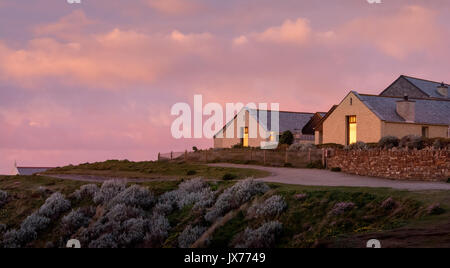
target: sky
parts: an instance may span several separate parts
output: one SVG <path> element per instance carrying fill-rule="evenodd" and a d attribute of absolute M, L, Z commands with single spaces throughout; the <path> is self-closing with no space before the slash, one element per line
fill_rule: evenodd
<path fill-rule="evenodd" d="M 82 4 L 68 4 L 66 0 L 36 0 L 30 1 L 0 0 L 0 174 L 10 174 L 15 160 L 21 166 L 58 166 L 111 159 L 154 160 L 159 152 L 182 151 L 193 147 L 207 148 L 212 146 L 212 139 L 173 139 L 170 130 L 174 117 L 170 112 L 173 105 L 179 102 L 193 103 L 194 94 L 202 94 L 204 102 L 280 103 L 280 110 L 308 112 L 327 111 L 351 90 L 377 95 L 402 74 L 438 81 L 449 81 L 450 5 L 449 0 L 383 0 L 381 4 L 369 4 L 367 0 L 277 0 L 81 0 Z"/>

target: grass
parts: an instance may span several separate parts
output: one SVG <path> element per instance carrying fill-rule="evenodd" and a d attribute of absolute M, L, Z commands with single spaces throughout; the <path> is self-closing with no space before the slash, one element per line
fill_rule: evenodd
<path fill-rule="evenodd" d="M 396 190 L 383 188 L 306 186 L 268 183 L 272 190 L 265 196 L 276 194 L 283 196 L 288 205 L 284 213 L 273 218 L 255 219 L 246 218 L 245 212 L 240 212 L 212 234 L 210 248 L 221 248 L 228 247 L 236 236 L 247 228 L 256 228 L 266 221 L 277 220 L 283 224 L 283 232 L 275 247 L 316 247 L 320 241 L 331 241 L 345 245 L 349 243 L 346 239 L 362 234 L 373 233 L 381 234 L 393 230 L 399 230 L 403 228 L 437 228 L 443 224 L 448 224 L 450 217 L 450 196 L 449 191 L 426 191 L 416 192 Z M 7 191 L 10 196 L 10 200 L 4 207 L 0 208 L 0 223 L 8 225 L 8 229 L 17 228 L 24 219 L 40 207 L 51 193 L 58 191 L 68 196 L 86 182 L 62 180 L 41 176 L 0 176 L 0 189 Z M 181 210 L 176 210 L 168 216 L 172 228 L 163 247 L 176 247 L 178 242 L 178 235 L 189 225 L 205 225 L 203 215 L 192 212 L 192 205 Z M 172 181 L 154 181 L 138 183 L 148 187 L 157 195 L 176 189 L 181 180 Z M 58 220 L 39 236 L 38 240 L 31 245 L 37 247 L 44 247 L 47 241 L 56 241 L 60 235 L 57 228 L 60 220 Z M 338 202 L 355 202 L 355 209 L 338 216 L 330 216 L 330 212 Z M 440 215 L 429 215 L 425 212 L 429 206 L 436 203 L 440 203 L 445 212 Z M 212 189 L 220 191 L 234 184 L 235 181 L 210 182 Z M 398 207 L 392 210 L 383 209 L 380 204 L 390 196 L 398 203 Z M 434 240 L 424 240 L 422 245 L 433 246 L 442 241 L 435 237 Z M 77 203 L 72 200 L 72 207 L 76 208 L 92 204 L 83 202 Z M 300 202 L 294 197 L 298 194 L 306 194 L 306 198 Z M 43 194 L 37 190 L 43 186 L 48 191 Z M 428 239 L 425 235 L 420 239 Z"/>
<path fill-rule="evenodd" d="M 232 174 L 237 179 L 241 179 L 249 177 L 259 178 L 270 175 L 268 172 L 252 169 L 225 168 L 221 167 L 211 167 L 206 165 L 186 163 L 182 161 L 176 162 L 160 161 L 162 162 L 133 162 L 125 160 L 109 160 L 104 162 L 82 164 L 77 166 L 66 166 L 47 171 L 45 175 L 58 174 L 89 175 L 110 177 L 133 178 L 143 178 L 150 179 L 154 178 L 158 179 L 165 178 L 186 178 L 201 177 L 207 179 L 222 179 L 227 174 Z"/>

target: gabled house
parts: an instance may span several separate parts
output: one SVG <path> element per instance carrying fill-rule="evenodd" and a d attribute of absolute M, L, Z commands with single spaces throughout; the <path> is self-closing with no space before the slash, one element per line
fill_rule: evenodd
<path fill-rule="evenodd" d="M 327 114 L 325 118 L 316 129 L 316 142 L 318 144 L 334 143 L 348 145 L 360 141 L 368 143 L 373 143 L 378 142 L 383 136 L 395 136 L 400 138 L 407 135 L 417 135 L 431 138 L 438 137 L 449 137 L 450 133 L 450 99 L 428 98 L 393 97 L 362 94 L 352 91 L 331 111 Z"/>
<path fill-rule="evenodd" d="M 314 129 L 316 125 L 326 113 L 311 113 L 297 112 L 279 111 L 279 128 L 272 126 L 272 118 L 275 114 L 272 111 L 244 108 L 214 136 L 214 148 L 231 148 L 236 145 L 241 145 L 245 147 L 262 147 L 266 144 L 277 141 L 280 134 L 286 131 L 291 131 L 294 136 L 295 143 L 314 143 Z M 256 126 L 257 132 L 252 135 L 250 130 L 251 126 Z M 239 117 L 244 118 L 243 122 L 238 122 Z"/>
<path fill-rule="evenodd" d="M 436 98 L 449 99 L 448 89 L 449 85 L 442 82 L 436 82 L 418 78 L 402 75 L 383 91 L 379 96 L 403 96 L 407 95 L 411 98 Z"/>

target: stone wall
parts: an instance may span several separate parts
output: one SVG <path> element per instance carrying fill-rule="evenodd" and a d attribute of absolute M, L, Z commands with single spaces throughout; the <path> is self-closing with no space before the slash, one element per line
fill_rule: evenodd
<path fill-rule="evenodd" d="M 328 167 L 339 167 L 343 172 L 360 175 L 368 176 L 381 177 L 399 180 L 414 180 L 437 181 L 446 181 L 450 176 L 450 150 L 414 150 L 406 151 L 384 150 L 372 150 L 366 151 L 354 150 L 350 151 L 342 150 L 335 150 L 328 160 Z"/>

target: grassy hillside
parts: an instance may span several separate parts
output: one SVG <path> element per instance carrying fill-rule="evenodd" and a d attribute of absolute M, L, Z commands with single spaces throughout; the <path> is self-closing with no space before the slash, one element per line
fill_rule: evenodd
<path fill-rule="evenodd" d="M 80 239 L 84 247 L 230 247 L 242 246 L 249 247 L 362 247 L 369 238 L 383 237 L 388 241 L 400 237 L 392 246 L 450 246 L 450 242 L 443 233 L 447 232 L 450 219 L 450 196 L 448 191 L 411 192 L 382 189 L 336 187 L 316 187 L 269 184 L 245 181 L 221 181 L 204 183 L 199 180 L 187 181 L 146 182 L 137 184 L 141 187 L 122 187 L 116 182 L 96 190 L 95 194 L 90 195 L 88 190 L 74 195 L 75 190 L 88 183 L 53 179 L 48 177 L 33 176 L 27 177 L 0 177 L 0 189 L 8 193 L 5 204 L 0 204 L 0 237 L 25 241 L 21 247 L 62 247 L 70 237 Z M 40 228 L 36 222 L 29 223 L 23 228 L 33 226 L 36 236 L 31 235 L 25 239 L 18 234 L 5 236 L 7 230 L 20 229 L 27 217 L 39 210 L 41 225 L 43 214 L 51 221 Z M 70 208 L 58 209 L 63 200 L 53 198 L 55 192 L 61 192 L 70 203 Z M 45 214 L 42 206 L 54 200 L 51 213 Z M 414 229 L 410 239 L 416 244 L 408 244 L 408 236 L 404 234 L 409 227 Z M 82 226 L 76 225 L 80 219 L 87 220 Z M 422 230 L 429 235 L 420 236 Z M 114 198 L 107 200 L 108 195 Z M 71 213 L 72 209 L 79 213 Z"/>
<path fill-rule="evenodd" d="M 94 163 L 87 163 L 75 166 L 72 165 L 53 169 L 46 172 L 45 174 L 66 174 L 87 175 L 129 178 L 146 178 L 150 179 L 155 178 L 178 178 L 182 177 L 187 178 L 201 177 L 207 179 L 222 179 L 225 174 L 230 174 L 239 179 L 250 177 L 264 177 L 270 174 L 261 170 L 211 167 L 205 165 L 186 163 L 182 161 L 176 162 L 161 161 L 133 162 L 126 160 L 107 160 L 109 161 Z"/>

